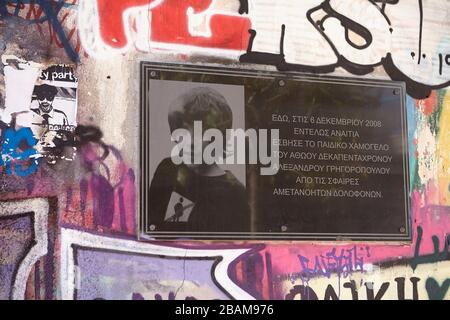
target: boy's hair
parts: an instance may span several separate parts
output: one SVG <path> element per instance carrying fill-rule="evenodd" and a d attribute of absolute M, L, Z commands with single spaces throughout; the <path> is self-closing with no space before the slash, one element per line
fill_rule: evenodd
<path fill-rule="evenodd" d="M 203 130 L 214 128 L 218 129 L 224 134 L 226 133 L 226 129 L 232 129 L 232 111 L 223 95 L 211 88 L 207 87 L 197 87 L 178 97 L 170 106 L 168 119 L 171 132 L 177 129 L 193 125 L 194 121 L 202 121 Z"/>

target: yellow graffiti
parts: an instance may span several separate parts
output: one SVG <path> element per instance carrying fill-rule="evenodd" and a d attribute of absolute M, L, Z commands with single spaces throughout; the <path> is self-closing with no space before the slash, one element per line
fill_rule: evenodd
<path fill-rule="evenodd" d="M 437 180 L 438 188 L 439 205 L 450 206 L 450 90 L 448 90 L 443 100 L 442 111 L 440 119 L 439 130 L 437 138 L 436 154 L 436 158 L 438 162 L 437 174 L 438 182 Z"/>

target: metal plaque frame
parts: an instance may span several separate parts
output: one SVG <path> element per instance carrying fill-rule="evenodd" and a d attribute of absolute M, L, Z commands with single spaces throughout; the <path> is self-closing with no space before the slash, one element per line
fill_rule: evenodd
<path fill-rule="evenodd" d="M 144 62 L 140 62 L 140 165 L 139 184 L 138 237 L 142 240 L 166 239 L 269 240 L 320 240 L 409 242 L 412 238 L 409 190 L 409 171 L 408 140 L 405 85 L 401 82 L 308 75 L 292 72 L 286 73 L 267 71 L 187 65 Z M 362 179 L 372 186 L 383 188 L 379 191 L 383 196 L 377 200 L 371 199 L 348 199 L 342 200 L 326 197 L 329 201 L 319 198 L 316 206 L 310 197 L 301 212 L 309 215 L 304 222 L 295 222 L 295 215 L 275 212 L 264 207 L 264 214 L 259 217 L 259 209 L 253 210 L 249 229 L 241 231 L 219 230 L 219 231 L 160 228 L 151 223 L 150 211 L 149 190 L 152 180 L 150 169 L 156 165 L 149 160 L 154 149 L 150 145 L 159 133 L 150 125 L 151 119 L 150 113 L 157 108 L 166 108 L 151 100 L 159 95 L 157 102 L 175 98 L 184 84 L 169 97 L 164 90 L 151 93 L 150 84 L 159 81 L 178 83 L 195 84 L 211 86 L 244 86 L 244 108 L 246 128 L 250 120 L 246 119 L 250 95 L 254 98 L 265 94 L 264 103 L 277 93 L 278 87 L 286 96 L 287 105 L 304 89 L 310 96 L 307 101 L 321 100 L 322 105 L 318 104 L 320 110 L 328 112 L 330 118 L 349 112 L 344 108 L 361 108 L 361 114 L 378 115 L 390 125 L 377 131 L 385 145 L 389 145 L 392 153 L 386 153 L 387 157 L 391 156 L 394 174 L 376 178 L 368 178 L 369 174 L 362 174 Z M 274 186 L 265 177 L 252 184 Z M 364 128 L 368 138 L 375 139 L 372 128 Z M 337 216 L 334 222 L 333 210 L 340 206 L 344 206 Z M 297 208 L 298 198 L 285 198 L 294 203 L 290 208 Z M 391 178 L 395 189 L 386 185 Z M 247 194 L 257 192 L 247 186 Z M 340 229 L 339 223 L 345 220 L 347 224 Z M 370 103 L 360 99 L 367 97 L 372 99 Z M 307 105 L 308 110 L 315 110 L 316 106 Z M 272 220 L 263 221 L 273 212 Z M 265 84 L 270 95 L 261 89 Z M 333 185 L 330 190 L 342 190 Z M 283 211 L 284 200 L 279 200 Z M 386 109 L 393 115 L 386 116 Z M 170 136 L 170 131 L 161 134 Z M 249 179 L 248 168 L 245 180 Z M 373 121 L 361 117 L 362 121 Z M 279 127 L 286 131 L 290 127 Z M 354 228 L 350 224 L 356 220 Z M 257 116 L 265 117 L 262 112 Z M 373 168 L 381 167 L 374 164 Z M 333 129 L 331 125 L 325 128 Z M 304 217 L 299 212 L 298 217 Z M 293 227 L 288 223 L 293 221 Z M 167 144 L 164 140 L 160 144 Z M 282 96 L 279 101 L 284 101 Z"/>

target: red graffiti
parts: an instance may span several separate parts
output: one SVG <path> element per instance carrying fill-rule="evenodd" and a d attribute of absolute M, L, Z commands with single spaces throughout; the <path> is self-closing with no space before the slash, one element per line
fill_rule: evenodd
<path fill-rule="evenodd" d="M 250 20 L 242 17 L 219 15 L 215 15 L 211 17 L 210 25 L 212 33 L 211 38 L 191 36 L 188 29 L 188 17 L 186 13 L 189 7 L 193 7 L 195 14 L 208 9 L 212 1 L 194 0 L 170 0 L 155 8 L 152 12 L 152 41 L 168 43 L 185 44 L 193 45 L 201 47 L 212 47 L 224 49 L 229 49 L 240 50 L 247 48 L 249 33 L 247 32 L 251 26 Z"/>
<path fill-rule="evenodd" d="M 213 14 L 210 19 L 211 37 L 195 36 L 189 32 L 189 18 L 187 14 L 188 9 L 192 8 L 193 12 L 198 14 L 207 10 L 211 6 L 212 0 L 207 1 L 203 0 L 167 0 L 151 9 L 151 26 L 149 20 L 149 28 L 151 27 L 151 37 L 150 41 L 171 44 L 191 45 L 201 47 L 205 47 L 223 49 L 242 50 L 246 48 L 248 43 L 249 37 L 248 31 L 251 27 L 251 22 L 247 17 L 231 16 L 221 14 Z M 118 1 L 112 2 L 108 0 L 97 0 L 98 6 L 100 29 L 100 33 L 103 40 L 106 44 L 114 48 L 124 48 L 128 43 L 123 17 L 126 10 L 138 6 L 155 4 L 155 0 L 134 0 Z"/>
<path fill-rule="evenodd" d="M 416 105 L 421 112 L 426 116 L 430 116 L 435 110 L 436 106 L 438 106 L 438 97 L 436 93 L 436 91 L 432 91 L 429 97 L 425 99 L 421 100 L 416 100 Z"/>
<path fill-rule="evenodd" d="M 123 18 L 123 15 L 126 10 L 138 6 L 149 5 L 156 0 L 131 0 L 119 1 L 101 0 L 97 0 L 99 16 L 100 29 L 100 33 L 105 43 L 114 48 L 122 48 L 126 46 L 128 41 L 127 40 Z"/>

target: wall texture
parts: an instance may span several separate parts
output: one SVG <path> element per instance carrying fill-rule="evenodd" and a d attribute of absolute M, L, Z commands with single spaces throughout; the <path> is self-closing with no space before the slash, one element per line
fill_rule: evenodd
<path fill-rule="evenodd" d="M 278 299 L 450 299 L 450 91 L 450 0 L 338 0 L 275 1 L 255 0 L 14 0 L 0 0 L 0 138 L 0 299 L 224 299 L 233 298 Z M 413 241 L 404 244 L 323 242 L 138 242 L 136 238 L 136 201 L 138 194 L 139 62 L 143 60 L 327 74 L 405 81 L 408 94 L 407 100 Z M 23 125 L 36 83 L 58 86 L 58 102 L 67 106 L 66 122 L 71 134 L 46 141 L 33 139 L 32 128 Z"/>

